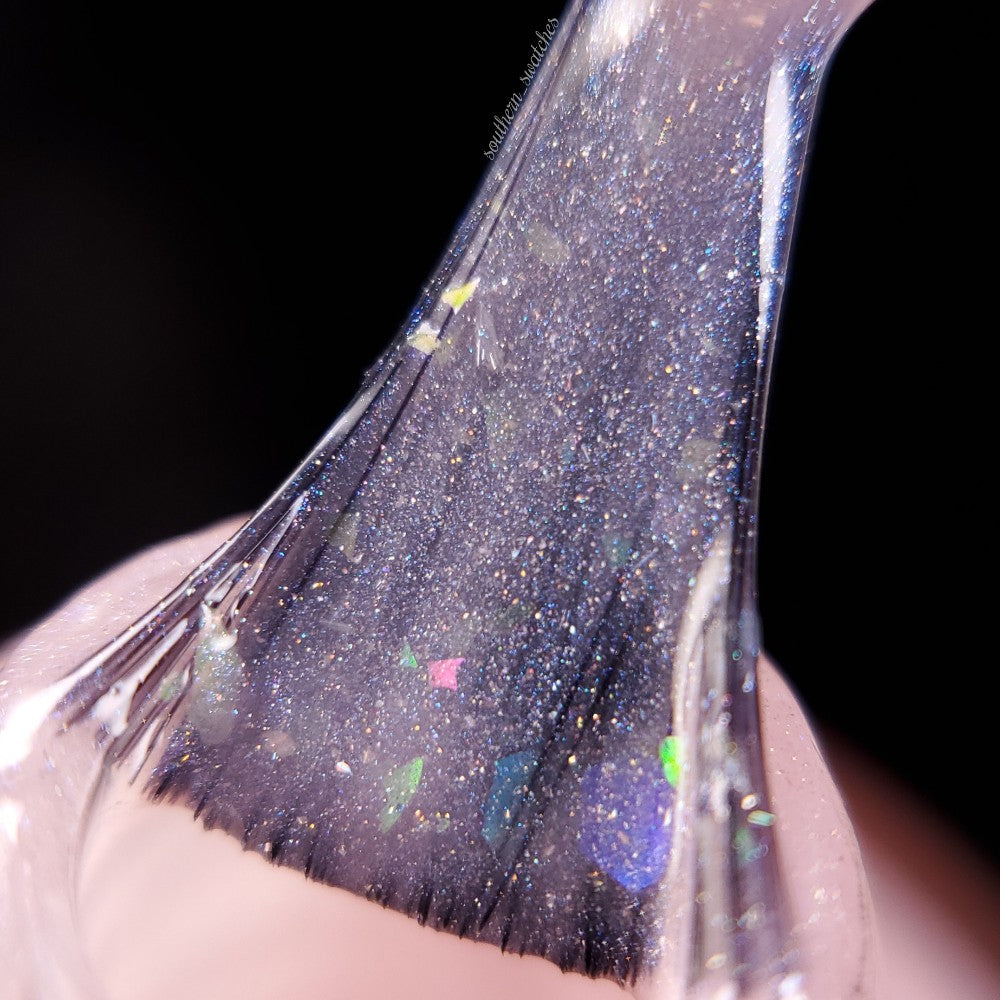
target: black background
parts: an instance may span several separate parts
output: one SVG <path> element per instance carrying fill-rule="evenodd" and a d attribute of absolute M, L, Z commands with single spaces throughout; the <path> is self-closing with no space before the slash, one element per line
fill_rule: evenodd
<path fill-rule="evenodd" d="M 487 165 L 481 153 L 526 64 L 534 34 L 559 7 L 507 2 L 487 21 L 471 23 L 468 5 L 372 9 L 372 22 L 351 28 L 321 5 L 263 9 L 215 3 L 65 5 L 39 0 L 0 6 L 0 474 L 3 478 L 0 634 L 25 626 L 88 578 L 143 545 L 257 505 L 314 442 L 354 392 L 362 369 L 400 325 Z M 989 458 L 961 456 L 975 428 L 967 403 L 983 331 L 958 316 L 977 288 L 965 280 L 955 216 L 977 211 L 971 144 L 955 121 L 927 105 L 930 98 L 960 105 L 964 88 L 957 26 L 920 23 L 890 0 L 878 0 L 844 44 L 830 75 L 800 225 L 772 398 L 761 516 L 761 600 L 767 646 L 796 684 L 814 715 L 892 769 L 996 857 L 985 810 L 991 796 L 996 685 L 970 565 L 983 565 L 992 518 L 983 481 Z"/>

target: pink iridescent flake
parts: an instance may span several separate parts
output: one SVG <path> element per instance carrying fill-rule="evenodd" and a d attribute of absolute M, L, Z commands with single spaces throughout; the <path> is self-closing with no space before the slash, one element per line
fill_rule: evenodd
<path fill-rule="evenodd" d="M 456 691 L 458 687 L 457 675 L 458 669 L 465 663 L 465 658 L 450 658 L 442 660 L 430 661 L 427 665 L 429 685 L 434 688 L 445 688 Z"/>

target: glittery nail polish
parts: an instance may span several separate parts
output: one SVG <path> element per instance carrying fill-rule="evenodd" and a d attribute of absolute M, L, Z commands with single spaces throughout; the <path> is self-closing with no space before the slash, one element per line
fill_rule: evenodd
<path fill-rule="evenodd" d="M 0 721 L 3 814 L 19 835 L 10 868 L 58 854 L 60 840 L 87 837 L 88 814 L 116 783 L 131 782 L 157 803 L 179 805 L 273 862 L 409 915 L 423 924 L 625 985 L 793 997 L 800 971 L 788 940 L 758 728 L 754 543 L 757 470 L 770 355 L 788 256 L 788 237 L 822 70 L 834 44 L 864 4 L 578 4 L 541 32 L 525 95 L 501 122 L 482 189 L 404 328 L 373 368 L 359 394 L 312 453 L 245 527 L 135 624 L 56 684 L 25 691 Z M 68 927 L 70 886 L 54 879 L 49 897 L 5 902 L 4 929 Z M 82 956 L 70 954 L 53 962 L 53 996 L 99 995 Z M 54 803 L 43 775 L 74 768 L 73 793 Z M 23 978 L 41 974 L 31 950 L 10 956 Z"/>

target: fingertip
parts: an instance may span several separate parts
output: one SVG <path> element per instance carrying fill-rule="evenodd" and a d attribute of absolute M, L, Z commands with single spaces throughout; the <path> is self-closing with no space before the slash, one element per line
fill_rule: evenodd
<path fill-rule="evenodd" d="M 246 517 L 230 517 L 204 528 L 158 543 L 127 558 L 79 589 L 48 615 L 19 634 L 9 638 L 0 653 L 10 694 L 16 686 L 19 694 L 51 682 L 78 665 L 86 657 L 117 636 L 237 530 Z"/>
<path fill-rule="evenodd" d="M 803 976 L 802 994 L 813 1000 L 877 997 L 879 969 L 875 919 L 859 843 L 843 799 L 803 708 L 778 670 L 768 660 L 760 660 L 758 672 L 762 743 L 771 808 L 775 816 L 776 849 L 785 893 L 792 951 L 791 966 Z"/>

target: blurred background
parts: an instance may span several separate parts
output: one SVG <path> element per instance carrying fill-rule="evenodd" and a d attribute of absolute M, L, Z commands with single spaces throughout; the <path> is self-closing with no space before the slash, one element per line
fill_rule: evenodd
<path fill-rule="evenodd" d="M 560 5 L 505 2 L 489 22 L 470 22 L 466 4 L 386 8 L 362 31 L 338 23 L 326 4 L 261 9 L 211 2 L 161 5 L 8 0 L 0 8 L 0 467 L 3 527 L 0 635 L 25 627 L 89 578 L 144 545 L 256 506 L 314 443 L 355 391 L 361 373 L 401 324 L 488 164 L 481 153 L 526 64 L 535 34 Z M 774 380 L 763 488 L 760 591 L 767 645 L 819 722 L 883 764 L 996 860 L 999 855 L 986 809 L 991 791 L 997 686 L 984 642 L 971 656 L 964 646 L 982 616 L 966 568 L 984 546 L 983 456 L 968 463 L 958 455 L 968 430 L 966 378 L 977 363 L 979 331 L 958 320 L 960 300 L 975 297 L 945 250 L 958 239 L 951 219 L 972 195 L 962 182 L 974 157 L 961 131 L 922 100 L 961 92 L 959 27 L 907 22 L 899 4 L 878 0 L 843 45 L 829 80 L 804 203 Z"/>

